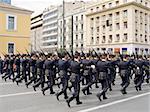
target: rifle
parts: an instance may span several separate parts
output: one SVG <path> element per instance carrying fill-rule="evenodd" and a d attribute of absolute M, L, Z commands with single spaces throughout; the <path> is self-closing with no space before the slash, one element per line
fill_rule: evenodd
<path fill-rule="evenodd" d="M 28 55 L 30 55 L 30 54 L 26 48 L 25 49 Z"/>

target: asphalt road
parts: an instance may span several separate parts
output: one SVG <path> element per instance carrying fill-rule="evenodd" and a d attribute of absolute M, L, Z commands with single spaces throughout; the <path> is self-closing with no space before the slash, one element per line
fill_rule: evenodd
<path fill-rule="evenodd" d="M 117 85 L 113 86 L 113 91 L 109 92 L 108 93 L 107 95 L 108 99 L 100 102 L 97 98 L 96 93 L 102 89 L 99 88 L 97 89 L 93 86 L 92 92 L 93 94 L 89 96 L 86 96 L 82 94 L 84 93 L 80 93 L 80 98 L 83 103 L 82 105 L 76 105 L 75 101 L 71 102 L 71 108 L 68 108 L 66 103 L 62 96 L 60 97 L 60 101 L 57 101 L 55 95 L 50 95 L 48 90 L 46 93 L 46 96 L 43 96 L 39 88 L 36 93 L 35 91 L 34 93 L 32 86 L 31 86 L 27 89 L 23 83 L 18 86 L 10 81 L 5 82 L 0 79 L 0 112 L 150 112 L 150 85 L 148 84 L 144 84 L 143 86 L 143 90 L 139 92 L 136 91 L 133 83 L 131 83 L 127 90 L 128 94 L 123 96 L 120 92 L 120 78 L 117 78 L 116 84 Z M 56 87 L 53 89 L 57 92 L 59 89 Z M 69 96 L 71 95 L 71 94 L 68 90 Z"/>

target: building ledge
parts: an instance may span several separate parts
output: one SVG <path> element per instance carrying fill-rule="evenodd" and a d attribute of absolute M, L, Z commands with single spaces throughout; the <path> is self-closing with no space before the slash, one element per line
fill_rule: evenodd
<path fill-rule="evenodd" d="M 97 11 L 90 13 L 87 12 L 86 16 L 89 16 L 101 13 L 109 11 L 120 8 L 132 5 L 140 7 L 146 10 L 150 11 L 150 8 L 142 5 L 139 3 L 133 2 L 130 2 L 123 4 L 113 7 L 106 9 L 102 9 L 104 10 Z"/>

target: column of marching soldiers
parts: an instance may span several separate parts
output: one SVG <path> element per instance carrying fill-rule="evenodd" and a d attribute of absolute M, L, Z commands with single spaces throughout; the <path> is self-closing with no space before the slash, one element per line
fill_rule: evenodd
<path fill-rule="evenodd" d="M 46 55 L 44 53 L 34 54 L 27 54 L 19 55 L 21 54 L 13 55 L 5 55 L 3 60 L 0 57 L 0 74 L 2 75 L 2 79 L 6 81 L 8 79 L 13 81 L 17 83 L 17 85 L 24 81 L 27 88 L 31 83 L 35 92 L 37 87 L 41 87 L 41 90 L 44 96 L 45 95 L 45 91 L 50 90 L 50 94 L 55 94 L 58 101 L 59 100 L 59 96 L 63 94 L 68 106 L 70 107 L 70 102 L 76 99 L 76 104 L 79 105 L 83 103 L 79 100 L 80 90 L 80 86 L 83 85 L 82 91 L 84 95 L 92 95 L 92 85 L 95 85 L 95 88 L 99 88 L 99 83 L 101 84 L 101 88 L 97 94 L 97 98 L 101 101 L 107 99 L 106 94 L 108 90 L 112 92 L 112 85 L 115 85 L 116 74 L 118 73 L 121 78 L 121 90 L 120 90 L 122 94 L 127 94 L 126 90 L 130 83 L 130 80 L 134 80 L 135 88 L 138 92 L 142 90 L 142 83 L 144 82 L 149 83 L 150 73 L 150 56 L 130 55 L 119 55 L 121 56 L 106 54 L 98 54 L 95 52 L 91 53 L 75 52 L 74 56 L 70 56 L 70 55 L 67 51 L 55 54 L 50 53 Z M 57 85 L 59 89 L 61 87 L 60 91 L 57 93 L 54 92 L 53 87 L 55 85 Z M 72 91 L 72 96 L 68 97 L 68 90 Z"/>

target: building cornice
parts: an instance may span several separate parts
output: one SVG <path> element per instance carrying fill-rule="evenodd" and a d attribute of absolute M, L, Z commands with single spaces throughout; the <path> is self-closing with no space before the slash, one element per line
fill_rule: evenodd
<path fill-rule="evenodd" d="M 14 6 L 7 4 L 0 3 L 0 10 L 4 11 L 13 12 L 19 12 L 25 14 L 32 14 L 34 12 L 29 10 L 28 10 Z"/>
<path fill-rule="evenodd" d="M 87 13 L 86 16 L 89 16 L 101 13 L 109 11 L 120 8 L 133 5 L 136 6 L 137 6 L 144 9 L 148 11 L 150 11 L 150 8 L 147 7 L 142 5 L 139 3 L 134 2 L 131 2 L 123 4 L 110 8 L 101 10 L 102 11 L 91 12 L 93 13 Z"/>
<path fill-rule="evenodd" d="M 143 45 L 150 46 L 150 44 L 148 42 L 147 44 L 141 43 L 129 42 L 125 42 L 127 43 L 108 43 L 110 44 L 106 43 L 108 44 L 103 44 L 95 45 L 87 44 L 87 46 L 93 46 L 97 47 L 102 46 L 106 46 L 119 45 L 125 45 L 129 44 L 138 45 Z"/>
<path fill-rule="evenodd" d="M 0 34 L 0 37 L 7 37 L 20 38 L 29 38 L 29 36 L 19 35 L 14 35 L 4 34 Z"/>

